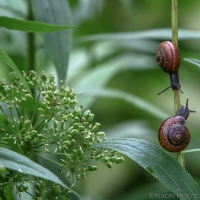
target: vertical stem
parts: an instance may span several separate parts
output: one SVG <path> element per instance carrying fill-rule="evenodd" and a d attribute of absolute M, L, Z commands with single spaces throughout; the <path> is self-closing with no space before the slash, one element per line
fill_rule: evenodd
<path fill-rule="evenodd" d="M 185 168 L 185 163 L 184 154 L 181 152 L 177 152 L 177 159 L 179 164 L 184 168 Z"/>
<path fill-rule="evenodd" d="M 28 74 L 31 70 L 35 70 L 35 37 L 34 33 L 28 33 L 27 36 L 27 46 L 28 44 L 27 50 L 28 54 L 27 65 L 27 70 Z M 28 15 L 27 19 L 29 20 L 33 20 L 33 16 L 31 8 L 31 4 L 29 0 L 28 3 Z"/>
<path fill-rule="evenodd" d="M 181 106 L 180 101 L 180 91 L 177 89 L 172 90 L 174 91 L 174 113 L 178 112 L 177 111 L 180 107 Z"/>
<path fill-rule="evenodd" d="M 27 33 L 27 68 L 26 73 L 29 74 L 31 70 L 36 71 L 35 66 L 35 54 L 36 50 L 35 45 L 35 34 L 33 33 Z M 28 0 L 28 13 L 27 20 L 34 20 L 33 15 L 31 7 L 31 3 L 30 0 Z M 29 154 L 29 158 L 33 159 L 31 160 L 36 160 L 36 159 L 35 155 L 31 154 Z M 32 111 L 28 113 L 28 114 L 30 120 L 34 114 Z M 36 95 L 36 94 L 34 89 L 31 89 L 34 99 Z M 32 124 L 34 124 L 35 119 L 32 119 Z M 25 153 L 27 153 L 26 151 Z"/>
<path fill-rule="evenodd" d="M 178 49 L 178 0 L 172 0 L 171 8 L 172 12 L 171 14 L 172 22 L 172 42 L 174 42 Z"/>
<path fill-rule="evenodd" d="M 178 49 L 178 0 L 171 0 L 171 8 L 172 28 L 172 42 L 175 43 L 175 44 Z M 175 89 L 174 92 L 174 110 L 175 114 L 176 112 L 180 107 L 180 93 L 178 89 Z M 180 152 L 178 152 L 177 155 L 177 159 L 180 165 L 184 168 L 185 168 L 185 165 L 184 154 Z"/>

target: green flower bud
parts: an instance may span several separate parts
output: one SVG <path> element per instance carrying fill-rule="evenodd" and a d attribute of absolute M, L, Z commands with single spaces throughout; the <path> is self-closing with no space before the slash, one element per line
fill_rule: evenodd
<path fill-rule="evenodd" d="M 45 138 L 43 134 L 39 134 L 37 135 L 40 140 L 44 139 Z"/>
<path fill-rule="evenodd" d="M 105 133 L 103 132 L 98 132 L 97 134 L 96 132 L 96 136 L 101 137 L 105 137 Z"/>
<path fill-rule="evenodd" d="M 90 114 L 87 121 L 90 123 L 92 123 L 94 119 L 94 114 Z"/>
<path fill-rule="evenodd" d="M 18 187 L 19 192 L 23 192 L 27 190 L 29 188 L 27 186 L 21 185 Z"/>
<path fill-rule="evenodd" d="M 111 162 L 107 162 L 106 165 L 108 168 L 112 168 L 112 163 Z"/>
<path fill-rule="evenodd" d="M 71 178 L 71 173 L 69 171 L 66 175 L 66 178 Z"/>
<path fill-rule="evenodd" d="M 69 140 L 67 140 L 62 143 L 65 145 L 70 145 L 71 144 Z"/>
<path fill-rule="evenodd" d="M 100 123 L 94 123 L 96 124 L 92 127 L 91 131 L 95 131 L 99 129 L 100 125 Z"/>
<path fill-rule="evenodd" d="M 84 110 L 83 117 L 88 118 L 88 117 L 91 113 L 91 111 L 90 110 L 86 110 L 85 112 Z"/>
<path fill-rule="evenodd" d="M 82 114 L 80 109 L 76 109 L 74 112 L 74 115 L 78 117 L 79 118 L 81 118 Z"/>
<path fill-rule="evenodd" d="M 110 157 L 109 160 L 111 162 L 115 162 L 116 161 L 116 157 Z"/>
<path fill-rule="evenodd" d="M 122 163 L 124 160 L 124 158 L 123 157 L 120 157 L 116 158 L 116 159 L 115 163 L 118 164 Z"/>
<path fill-rule="evenodd" d="M 98 169 L 98 168 L 99 167 L 90 165 L 84 170 L 89 171 L 94 171 Z"/>
<path fill-rule="evenodd" d="M 77 180 L 80 180 L 81 176 L 80 174 L 77 174 L 76 177 Z"/>
<path fill-rule="evenodd" d="M 56 185 L 52 187 L 52 192 L 55 194 L 59 194 L 61 191 L 61 189 L 59 185 Z"/>
<path fill-rule="evenodd" d="M 24 123 L 24 128 L 26 129 L 30 128 L 30 120 L 26 120 Z"/>
<path fill-rule="evenodd" d="M 28 136 L 25 136 L 24 140 L 27 142 L 29 142 L 31 140 L 31 136 L 30 135 L 26 135 Z"/>
<path fill-rule="evenodd" d="M 76 100 L 70 100 L 69 103 L 70 106 L 72 106 L 76 105 L 77 101 L 76 103 Z"/>
<path fill-rule="evenodd" d="M 81 147 L 81 145 L 77 151 L 77 155 L 79 156 L 83 155 L 83 151 Z"/>

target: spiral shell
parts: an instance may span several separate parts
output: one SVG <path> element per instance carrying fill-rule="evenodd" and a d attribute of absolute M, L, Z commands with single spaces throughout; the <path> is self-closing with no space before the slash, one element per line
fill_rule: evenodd
<path fill-rule="evenodd" d="M 174 43 L 173 43 L 169 41 L 163 41 L 159 46 L 156 52 L 156 59 L 159 66 L 166 72 L 170 74 L 176 72 L 178 69 L 180 65 L 180 57 L 179 52 L 177 48 Z"/>
<path fill-rule="evenodd" d="M 177 152 L 181 151 L 186 148 L 190 141 L 190 133 L 189 131 L 185 125 L 185 119 L 181 116 L 175 116 L 173 117 L 167 118 L 161 125 L 158 132 L 158 136 L 160 143 L 165 150 L 172 152 Z"/>

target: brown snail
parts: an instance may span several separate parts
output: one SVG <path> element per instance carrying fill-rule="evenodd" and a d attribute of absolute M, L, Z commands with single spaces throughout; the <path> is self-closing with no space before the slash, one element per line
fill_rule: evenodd
<path fill-rule="evenodd" d="M 181 87 L 179 83 L 179 78 L 178 71 L 180 64 L 180 57 L 179 52 L 175 44 L 169 41 L 163 41 L 159 46 L 156 52 L 156 59 L 158 64 L 163 70 L 164 71 L 169 74 L 171 83 L 171 85 L 159 93 L 158 94 L 158 95 L 170 88 L 174 89 L 178 89 L 183 93 L 181 89 L 180 89 Z"/>
<path fill-rule="evenodd" d="M 188 105 L 188 100 L 187 98 L 186 105 L 187 106 L 181 106 L 181 108 L 179 108 L 175 116 L 170 117 L 165 120 L 161 125 L 158 131 L 158 135 L 159 141 L 162 147 L 168 151 L 173 152 L 177 152 L 181 151 L 186 148 L 190 141 L 190 133 L 186 126 L 186 120 L 190 113 L 191 112 L 196 112 L 194 111 L 189 110 Z"/>

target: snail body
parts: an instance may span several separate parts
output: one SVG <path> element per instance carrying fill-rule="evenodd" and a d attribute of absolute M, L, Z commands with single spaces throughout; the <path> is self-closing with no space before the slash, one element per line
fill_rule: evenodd
<path fill-rule="evenodd" d="M 160 143 L 162 147 L 168 151 L 173 152 L 177 152 L 181 151 L 187 147 L 190 141 L 190 133 L 187 127 L 186 126 L 186 120 L 190 113 L 191 112 L 195 112 L 188 109 L 188 100 L 187 98 L 186 106 L 181 106 L 181 108 L 179 108 L 175 116 L 170 117 L 163 121 L 158 131 L 158 138 Z"/>
<path fill-rule="evenodd" d="M 159 46 L 156 52 L 156 57 L 157 63 L 162 69 L 164 71 L 169 74 L 171 83 L 171 85 L 159 93 L 157 94 L 160 94 L 170 88 L 174 89 L 178 89 L 182 92 L 180 88 L 182 88 L 181 87 L 179 83 L 179 77 L 178 70 L 180 66 L 180 57 L 179 52 L 175 44 L 169 41 L 163 41 Z"/>

